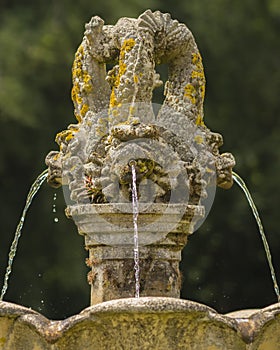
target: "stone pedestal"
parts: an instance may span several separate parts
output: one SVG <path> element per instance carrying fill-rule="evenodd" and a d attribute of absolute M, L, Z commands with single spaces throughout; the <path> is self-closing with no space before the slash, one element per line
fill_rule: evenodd
<path fill-rule="evenodd" d="M 87 264 L 91 269 L 88 275 L 88 280 L 91 286 L 91 305 L 115 299 L 133 297 L 135 293 L 135 277 L 133 236 L 134 238 L 132 210 L 131 204 L 76 205 L 67 208 L 67 215 L 73 218 L 78 228 L 80 234 L 85 235 L 85 245 L 89 252 Z M 140 269 L 140 296 L 152 296 L 180 298 L 181 276 L 179 269 L 179 263 L 181 259 L 181 251 L 186 244 L 188 235 L 192 233 L 194 225 L 204 214 L 204 207 L 178 204 L 153 204 L 148 205 L 142 204 L 139 208 L 138 224 Z"/>

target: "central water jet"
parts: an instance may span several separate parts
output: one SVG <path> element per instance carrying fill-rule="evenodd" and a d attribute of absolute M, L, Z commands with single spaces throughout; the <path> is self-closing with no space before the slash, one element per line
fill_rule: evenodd
<path fill-rule="evenodd" d="M 139 299 L 140 293 L 140 276 L 139 255 L 139 246 L 138 225 L 138 219 L 139 211 L 138 198 L 136 182 L 137 182 L 136 169 L 135 170 L 136 163 L 133 159 L 129 163 L 130 167 L 131 165 L 132 175 L 132 193 L 133 215 L 134 237 L 134 258 L 135 280 L 135 297 Z"/>

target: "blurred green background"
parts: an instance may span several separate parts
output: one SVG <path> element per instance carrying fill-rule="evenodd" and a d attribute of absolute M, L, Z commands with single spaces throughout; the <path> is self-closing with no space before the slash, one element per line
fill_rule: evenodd
<path fill-rule="evenodd" d="M 280 168 L 280 120 L 279 116 L 280 104 L 280 47 L 279 43 L 280 27 L 280 4 L 278 0 L 191 0 L 185 1 L 149 0 L 113 0 L 109 1 L 69 0 L 0 0 L 0 120 L 1 124 L 0 177 L 1 204 L 0 217 L 0 275 L 2 283 L 7 262 L 9 247 L 31 183 L 45 167 L 44 158 L 49 151 L 57 148 L 54 139 L 57 132 L 65 129 L 68 124 L 75 122 L 70 96 L 71 84 L 71 67 L 75 51 L 81 41 L 85 24 L 94 15 L 102 16 L 106 24 L 114 24 L 120 16 L 136 17 L 148 8 L 171 13 L 172 17 L 188 25 L 195 37 L 203 58 L 207 82 L 205 109 L 205 123 L 214 131 L 220 132 L 224 137 L 223 151 L 229 151 L 235 155 L 237 164 L 235 169 L 247 182 L 261 214 L 273 255 L 276 272 L 280 282 L 279 178 Z M 259 234 L 244 195 L 235 184 L 232 189 L 226 191 L 218 189 L 211 212 L 202 227 L 191 237 L 183 255 L 182 268 L 184 275 L 182 297 L 206 304 L 223 313 L 242 308 L 258 308 L 276 302 L 269 271 Z M 87 268 L 84 263 L 86 253 L 83 248 L 83 238 L 79 236 L 73 223 L 64 216 L 65 203 L 61 189 L 55 191 L 44 184 L 31 207 L 24 227 L 5 300 L 31 307 L 50 318 L 61 319 L 78 312 L 89 305 L 89 287 L 86 281 Z M 55 203 L 57 212 L 51 212 Z"/>

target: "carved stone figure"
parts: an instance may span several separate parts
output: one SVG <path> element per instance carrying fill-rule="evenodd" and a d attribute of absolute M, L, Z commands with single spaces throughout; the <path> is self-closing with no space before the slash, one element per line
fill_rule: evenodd
<path fill-rule="evenodd" d="M 198 203 L 212 171 L 217 177 L 217 185 L 228 189 L 232 185 L 231 169 L 234 165 L 234 160 L 231 154 L 227 153 L 220 155 L 218 150 L 222 143 L 222 136 L 209 130 L 205 125 L 203 119 L 203 103 L 205 91 L 205 80 L 201 56 L 190 30 L 183 24 L 171 19 L 170 15 L 148 10 L 137 19 L 121 18 L 115 26 L 105 25 L 102 19 L 96 16 L 87 24 L 83 40 L 76 53 L 73 68 L 73 81 L 72 98 L 78 124 L 69 126 L 67 130 L 58 134 L 56 139 L 61 151 L 49 153 L 46 160 L 50 170 L 48 181 L 51 185 L 58 186 L 63 181 L 70 185 L 72 200 L 79 202 L 105 203 L 113 199 L 118 202 L 120 193 L 129 197 L 128 185 L 131 181 L 130 169 L 122 161 L 137 157 L 137 170 L 139 182 L 150 179 L 156 188 L 156 202 L 167 202 L 170 197 L 170 191 L 183 186 L 190 186 L 190 203 Z M 163 83 L 155 69 L 158 64 L 168 64 L 168 79 L 165 84 L 165 99 L 157 115 L 153 112 L 152 105 L 153 90 Z M 166 144 L 175 151 L 168 160 L 165 152 L 163 161 L 161 146 Z M 187 171 L 189 184 L 179 179 L 183 169 Z M 172 183 L 166 178 L 167 169 L 173 169 L 172 178 L 177 180 Z M 159 146 L 151 151 L 148 139 L 157 141 Z M 146 141 L 138 144 L 129 141 L 145 139 Z M 107 72 L 107 65 L 115 65 Z"/>

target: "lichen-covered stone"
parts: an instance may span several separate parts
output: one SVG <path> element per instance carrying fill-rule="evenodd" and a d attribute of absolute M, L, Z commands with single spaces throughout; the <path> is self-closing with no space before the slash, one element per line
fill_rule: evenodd
<path fill-rule="evenodd" d="M 48 182 L 55 187 L 63 184 L 69 186 L 70 198 L 67 215 L 75 220 L 80 234 L 84 235 L 89 254 L 90 270 L 88 280 L 92 288 L 91 304 L 112 299 L 125 298 L 134 295 L 133 240 L 132 211 L 132 159 L 136 174 L 136 186 L 140 208 L 138 219 L 141 279 L 140 296 L 159 296 L 178 297 L 180 293 L 181 276 L 179 270 L 180 253 L 187 240 L 187 236 L 193 232 L 195 223 L 204 215 L 203 202 L 217 185 L 228 189 L 232 184 L 231 170 L 235 162 L 230 153 L 219 154 L 219 148 L 222 144 L 222 136 L 209 130 L 204 123 L 203 106 L 205 91 L 205 80 L 202 59 L 192 34 L 187 26 L 158 11 L 147 10 L 136 19 L 122 18 L 114 25 L 104 25 L 104 21 L 95 15 L 86 26 L 83 40 L 76 53 L 72 71 L 73 81 L 72 98 L 78 123 L 59 133 L 55 139 L 61 149 L 49 153 L 45 160 L 49 170 Z M 153 90 L 163 83 L 155 69 L 158 64 L 167 64 L 168 76 L 164 89 L 165 99 L 161 106 L 153 105 Z M 163 248 L 167 252 L 162 255 Z"/>
<path fill-rule="evenodd" d="M 119 162 L 129 154 L 143 165 L 136 166 L 139 182 L 148 178 L 154 182 L 155 200 L 159 202 L 169 202 L 171 190 L 180 191 L 181 186 L 189 186 L 191 204 L 198 203 L 201 197 L 206 197 L 205 189 L 211 178 L 216 175 L 218 186 L 229 188 L 232 183 L 231 170 L 234 165 L 234 158 L 228 153 L 220 155 L 218 150 L 222 143 L 222 138 L 219 134 L 213 133 L 205 126 L 203 119 L 203 103 L 205 91 L 205 80 L 202 60 L 193 36 L 187 26 L 158 11 L 154 12 L 148 10 L 136 19 L 121 18 L 115 26 L 104 25 L 104 21 L 97 16 L 93 17 L 86 26 L 84 38 L 76 53 L 72 71 L 73 77 L 72 97 L 78 122 L 76 126 L 70 125 L 68 129 L 58 134 L 56 140 L 61 147 L 58 153 L 52 152 L 46 157 L 46 162 L 49 167 L 49 184 L 56 186 L 63 182 L 70 185 L 71 199 L 78 203 L 106 203 L 114 198 L 117 202 L 116 191 L 124 197 L 129 197 L 129 185 L 122 178 L 131 179 L 129 168 L 119 181 L 120 167 L 125 168 L 125 164 Z M 168 64 L 168 79 L 165 84 L 165 99 L 157 115 L 151 105 L 154 89 L 163 83 L 155 69 L 157 64 Z M 166 153 L 162 156 L 162 144 L 173 150 L 170 154 L 170 163 L 160 164 Z M 147 174 L 146 170 L 152 158 L 157 158 L 158 162 Z M 156 140 L 159 146 L 148 149 L 147 139 Z M 169 169 L 180 167 L 174 177 L 167 173 L 165 166 Z M 134 146 L 139 138 L 146 139 L 145 145 Z M 106 73 L 107 63 L 114 64 L 113 68 Z M 187 177 L 188 184 L 181 182 L 182 177 Z M 175 180 L 171 183 L 167 179 L 167 175 Z M 123 147 L 128 141 L 132 141 L 128 147 Z M 142 182 L 142 191 L 146 183 Z"/>
<path fill-rule="evenodd" d="M 176 350 L 180 349 L 191 350 L 244 350 L 279 350 L 280 318 L 280 312 L 279 303 L 260 310 L 241 311 L 227 315 L 221 315 L 209 307 L 195 302 L 171 298 L 131 298 L 111 301 L 92 306 L 73 316 L 61 321 L 50 321 L 38 313 L 18 305 L 0 301 L 0 349 L 7 350 L 96 350 L 120 349 L 127 350 Z"/>

